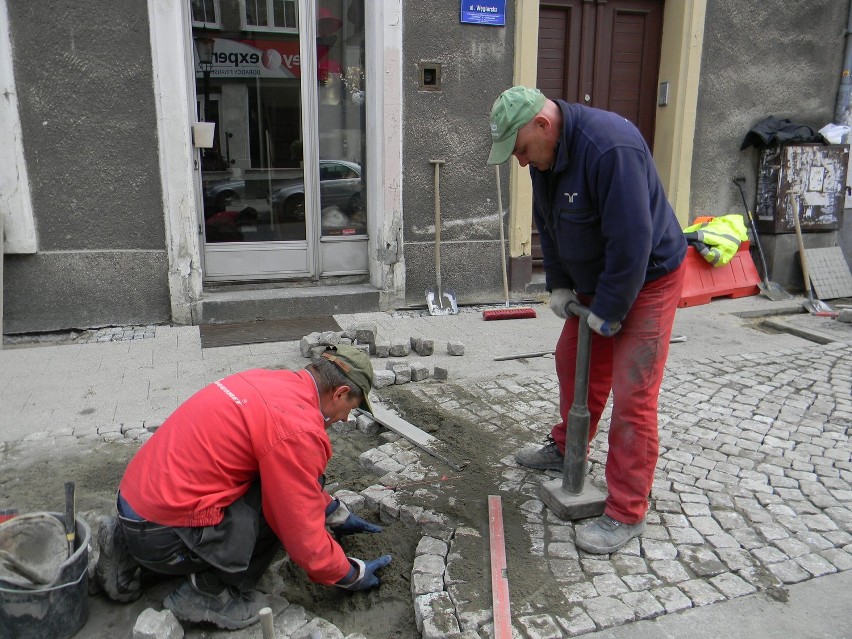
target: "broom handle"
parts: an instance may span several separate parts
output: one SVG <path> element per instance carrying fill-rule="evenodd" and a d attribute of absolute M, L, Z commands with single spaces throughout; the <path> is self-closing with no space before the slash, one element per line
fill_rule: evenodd
<path fill-rule="evenodd" d="M 497 190 L 498 220 L 500 243 L 500 252 L 503 283 L 503 288 L 505 301 L 507 308 L 509 305 L 509 297 L 506 260 L 505 256 L 503 220 L 503 214 L 501 188 L 500 169 L 500 165 L 496 164 L 495 170 Z"/>

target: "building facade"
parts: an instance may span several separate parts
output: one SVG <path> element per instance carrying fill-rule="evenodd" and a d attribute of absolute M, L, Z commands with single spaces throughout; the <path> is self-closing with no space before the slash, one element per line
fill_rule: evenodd
<path fill-rule="evenodd" d="M 848 2 L 760 2 L 748 9 L 735 0 L 508 0 L 477 4 L 444 0 L 417 3 L 397 0 L 119 0 L 93 2 L 0 0 L 0 80 L 6 99 L 0 102 L 0 208 L 4 227 L 3 332 L 13 334 L 128 324 L 217 322 L 388 308 L 425 303 L 424 291 L 435 283 L 436 179 L 440 181 L 441 280 L 464 302 L 496 301 L 502 297 L 501 250 L 507 254 L 512 290 L 523 293 L 536 279 L 537 238 L 532 223 L 528 174 L 513 163 L 500 169 L 503 211 L 498 211 L 496 172 L 485 164 L 489 146 L 487 119 L 493 99 L 511 84 L 539 85 L 546 94 L 620 112 L 638 125 L 652 148 L 674 209 L 685 226 L 693 217 L 742 211 L 731 178 L 743 175 L 754 193 L 757 151 L 739 151 L 741 139 L 754 123 L 771 114 L 819 127 L 831 121 L 841 73 Z"/>

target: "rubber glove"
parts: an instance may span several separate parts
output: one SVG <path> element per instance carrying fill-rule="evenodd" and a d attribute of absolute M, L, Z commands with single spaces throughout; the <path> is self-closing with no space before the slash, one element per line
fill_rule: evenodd
<path fill-rule="evenodd" d="M 326 509 L 326 522 L 333 531 L 340 535 L 350 534 L 363 532 L 374 533 L 380 532 L 384 529 L 382 527 L 371 523 L 351 513 L 345 505 L 341 503 L 339 499 L 334 499 L 328 505 Z"/>
<path fill-rule="evenodd" d="M 590 313 L 587 320 L 589 327 L 596 333 L 605 337 L 611 337 L 620 331 L 621 327 L 621 323 L 617 321 L 604 320 L 593 313 Z"/>
<path fill-rule="evenodd" d="M 380 581 L 379 577 L 375 575 L 376 571 L 388 565 L 392 560 L 392 555 L 384 555 L 376 559 L 365 562 L 355 558 L 347 557 L 352 565 L 348 574 L 334 585 L 341 588 L 352 591 L 369 589 L 380 585 Z"/>
<path fill-rule="evenodd" d="M 571 289 L 563 288 L 556 288 L 551 293 L 550 305 L 552 310 L 559 318 L 566 319 L 573 314 L 567 308 L 569 302 L 573 302 L 579 305 L 579 301 L 575 293 Z"/>

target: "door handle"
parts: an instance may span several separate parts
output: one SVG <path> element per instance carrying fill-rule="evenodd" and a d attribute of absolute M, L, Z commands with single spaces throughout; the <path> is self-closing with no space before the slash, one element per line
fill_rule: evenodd
<path fill-rule="evenodd" d="M 584 101 L 587 103 L 591 101 L 591 97 L 589 94 L 585 94 L 584 97 Z"/>

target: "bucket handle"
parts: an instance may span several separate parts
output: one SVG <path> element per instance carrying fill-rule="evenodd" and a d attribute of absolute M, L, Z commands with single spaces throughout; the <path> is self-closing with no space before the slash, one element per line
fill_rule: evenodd
<path fill-rule="evenodd" d="M 4 588 L 0 585 L 0 592 L 21 594 L 32 593 L 44 593 L 57 591 L 68 587 L 78 585 L 88 573 L 92 561 L 89 561 L 81 572 L 80 576 L 74 581 L 67 582 L 63 584 L 43 588 L 25 589 L 18 589 Z"/>

